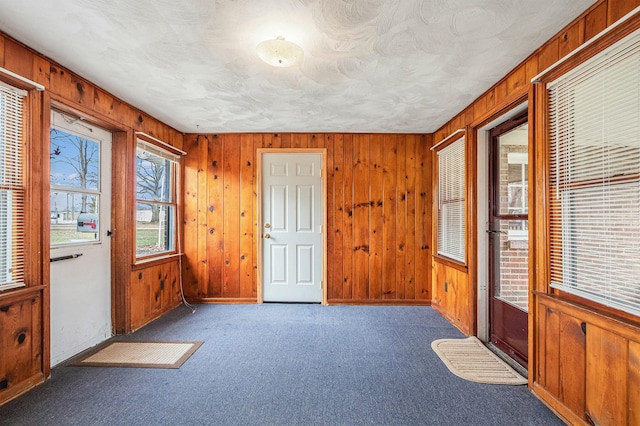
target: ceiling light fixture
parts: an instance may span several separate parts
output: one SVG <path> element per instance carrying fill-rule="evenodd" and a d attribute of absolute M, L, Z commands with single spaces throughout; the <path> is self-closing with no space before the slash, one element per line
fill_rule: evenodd
<path fill-rule="evenodd" d="M 256 48 L 259 57 L 268 64 L 277 67 L 289 67 L 294 65 L 302 59 L 303 55 L 303 51 L 301 47 L 294 43 L 286 40 L 282 36 L 278 36 L 276 39 L 266 40 L 258 44 Z"/>

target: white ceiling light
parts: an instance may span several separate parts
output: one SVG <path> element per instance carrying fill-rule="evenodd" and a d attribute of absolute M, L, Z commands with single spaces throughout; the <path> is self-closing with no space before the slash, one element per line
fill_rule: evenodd
<path fill-rule="evenodd" d="M 258 55 L 263 61 L 270 65 L 278 67 L 289 67 L 294 65 L 302 59 L 303 55 L 303 51 L 301 47 L 294 43 L 286 40 L 281 36 L 279 36 L 275 39 L 267 40 L 258 44 L 256 48 Z"/>

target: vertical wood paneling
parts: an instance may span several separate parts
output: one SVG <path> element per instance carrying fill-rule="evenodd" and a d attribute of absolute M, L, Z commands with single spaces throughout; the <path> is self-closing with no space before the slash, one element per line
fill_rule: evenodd
<path fill-rule="evenodd" d="M 415 263 L 416 299 L 431 300 L 431 282 L 430 253 L 429 246 L 431 242 L 431 227 L 432 221 L 431 210 L 431 183 L 430 179 L 431 173 L 431 156 L 427 154 L 421 155 L 422 152 L 428 153 L 431 145 L 431 138 L 427 136 L 421 136 L 416 149 L 417 160 L 416 161 L 416 183 L 415 187 L 416 197 L 416 230 L 415 234 L 416 238 Z"/>
<path fill-rule="evenodd" d="M 209 143 L 208 138 L 204 137 L 198 140 L 197 151 L 191 154 L 196 157 L 196 166 L 197 168 L 195 189 L 197 196 L 196 212 L 195 213 L 198 226 L 196 227 L 197 239 L 196 269 L 198 277 L 198 293 L 203 294 L 208 291 L 207 286 L 209 282 L 209 271 L 207 255 L 207 231 L 209 215 L 209 211 L 206 198 L 201 195 L 207 194 L 207 181 L 208 169 L 207 158 Z"/>
<path fill-rule="evenodd" d="M 395 258 L 396 264 L 395 269 L 396 273 L 395 286 L 396 299 L 405 299 L 405 294 L 406 270 L 405 271 L 406 260 L 407 222 L 407 183 L 406 160 L 407 152 L 405 136 L 399 136 L 397 140 L 396 171 L 396 251 Z"/>
<path fill-rule="evenodd" d="M 369 266 L 370 244 L 369 236 L 370 222 L 369 212 L 370 206 L 370 189 L 368 185 L 369 179 L 369 135 L 354 135 L 353 150 L 353 219 L 354 223 L 353 232 L 353 260 L 354 264 L 353 297 L 357 300 L 368 300 L 369 286 Z"/>
<path fill-rule="evenodd" d="M 406 234 L 405 259 L 405 299 L 416 299 L 415 288 L 415 258 L 416 246 L 415 242 L 416 236 L 415 232 L 416 226 L 416 216 L 415 212 L 416 200 L 416 194 L 415 190 L 416 184 L 416 169 L 415 165 L 416 159 L 416 135 L 408 135 L 406 138 L 406 160 L 405 164 L 406 176 L 406 222 L 407 230 Z"/>
<path fill-rule="evenodd" d="M 344 135 L 343 141 L 344 181 L 344 195 L 343 199 L 344 205 L 343 209 L 344 227 L 343 250 L 344 259 L 343 268 L 343 299 L 349 300 L 354 298 L 354 200 L 353 163 L 353 143 L 354 135 Z"/>
<path fill-rule="evenodd" d="M 199 140 L 205 137 L 192 135 L 185 138 L 184 148 L 190 153 L 183 159 L 182 166 L 183 170 L 182 174 L 183 178 L 183 197 L 182 222 L 183 226 L 182 245 L 184 254 L 183 265 L 183 276 L 184 288 L 186 295 L 193 298 L 199 297 L 206 292 L 199 289 L 199 284 L 206 287 L 207 281 L 201 282 L 198 269 L 198 230 L 199 226 L 198 221 L 198 206 L 199 200 L 198 191 L 199 161 L 201 157 L 199 155 Z M 134 280 L 131 284 L 133 292 L 136 281 Z"/>
<path fill-rule="evenodd" d="M 327 247 L 327 253 L 335 253 L 336 247 L 336 222 L 334 186 L 335 179 L 334 156 L 334 135 L 324 135 L 324 141 L 321 140 L 322 136 L 318 136 L 314 135 L 314 148 L 325 146 L 327 150 L 326 159 L 326 170 L 323 171 L 323 175 L 327 178 L 328 182 L 326 188 L 325 201 L 326 199 L 327 223 L 327 229 L 322 230 L 326 234 Z M 327 282 L 323 283 L 325 286 L 330 282 L 335 282 L 336 278 L 336 266 L 328 262 L 327 265 Z M 330 298 L 331 294 L 327 293 L 327 298 Z"/>
<path fill-rule="evenodd" d="M 559 45 L 559 56 L 562 57 L 566 56 L 568 54 L 584 43 L 585 21 L 584 19 L 580 19 L 565 31 L 563 31 L 559 37 L 558 41 Z"/>
<path fill-rule="evenodd" d="M 628 425 L 640 425 L 640 342 L 629 341 L 629 344 L 628 395 L 629 400 L 627 405 L 629 410 L 628 417 Z"/>
<path fill-rule="evenodd" d="M 222 297 L 222 282 L 224 267 L 224 259 L 223 255 L 224 249 L 224 190 L 224 183 L 223 174 L 224 166 L 223 139 L 216 134 L 203 139 L 206 143 L 206 151 L 200 153 L 201 156 L 205 152 L 207 156 L 202 159 L 206 162 L 207 175 L 203 179 L 207 187 L 203 193 L 207 197 L 201 202 L 206 212 L 205 243 L 204 248 L 207 254 L 200 260 L 206 263 L 208 273 L 207 278 L 209 282 L 202 283 L 200 297 Z"/>
<path fill-rule="evenodd" d="M 559 339 L 557 343 L 559 346 L 559 396 L 563 403 L 573 411 L 577 413 L 583 413 L 585 408 L 586 354 L 586 337 L 581 327 L 581 321 L 571 316 L 561 313 L 559 322 L 560 328 Z"/>
<path fill-rule="evenodd" d="M 21 385 L 39 372 L 43 350 L 40 321 L 42 313 L 42 299 L 37 291 L 28 291 L 19 297 L 15 297 L 11 300 L 5 301 L 0 307 L 0 350 L 0 402 L 13 388 Z"/>
<path fill-rule="evenodd" d="M 628 341 L 621 337 L 608 331 L 589 324 L 587 330 L 586 344 L 587 348 L 586 393 L 586 411 L 595 424 L 604 425 L 627 425 L 628 411 L 628 384 L 627 380 L 628 358 Z"/>
<path fill-rule="evenodd" d="M 224 186 L 223 191 L 224 207 L 223 214 L 224 262 L 223 285 L 222 293 L 224 297 L 239 297 L 240 291 L 240 270 L 239 266 L 240 250 L 239 242 L 240 228 L 239 214 L 240 210 L 240 135 L 225 135 L 223 147 L 224 151 L 224 174 L 223 178 Z"/>
<path fill-rule="evenodd" d="M 559 342 L 560 336 L 560 313 L 546 307 L 545 314 L 545 335 L 547 343 L 545 346 L 545 351 L 542 355 L 546 361 L 545 364 L 546 367 L 543 373 L 544 377 L 545 388 L 556 397 L 559 397 L 560 379 L 560 352 L 559 354 L 560 346 L 555 342 Z"/>
<path fill-rule="evenodd" d="M 198 300 L 228 302 L 256 300 L 257 246 L 261 240 L 256 234 L 258 209 L 256 197 L 256 148 L 264 146 L 289 145 L 293 147 L 326 148 L 327 208 L 327 296 L 330 303 L 344 302 L 361 303 L 386 301 L 390 302 L 429 303 L 430 286 L 429 266 L 419 259 L 427 248 L 431 225 L 429 209 L 430 185 L 428 171 L 429 158 L 424 136 L 406 135 L 334 134 L 225 134 L 221 135 L 190 135 L 185 138 L 185 147 L 190 150 L 185 170 L 185 254 L 199 258 L 195 268 L 192 259 L 185 259 L 185 277 L 198 283 L 197 292 L 189 290 L 189 296 Z"/>
<path fill-rule="evenodd" d="M 255 297 L 254 292 L 253 254 L 254 252 L 254 209 L 253 201 L 254 193 L 254 181 L 253 177 L 255 168 L 253 135 L 249 134 L 245 134 L 240 136 L 240 223 L 240 286 L 239 297 L 244 298 L 250 298 Z"/>
<path fill-rule="evenodd" d="M 369 142 L 370 165 L 369 172 L 369 215 L 370 219 L 369 230 L 369 272 L 371 276 L 375 271 L 382 271 L 383 263 L 384 246 L 383 217 L 383 165 L 384 161 L 383 152 L 383 139 L 382 135 L 371 135 Z M 378 300 L 383 298 L 383 281 L 379 276 L 369 279 L 369 291 L 368 298 Z"/>
<path fill-rule="evenodd" d="M 639 4 L 638 0 L 608 0 L 607 20 L 607 24 L 610 25 L 614 23 L 638 6 Z"/>
<path fill-rule="evenodd" d="M 309 146 L 309 135 L 307 134 L 300 134 L 296 133 L 291 135 L 291 147 L 294 148 L 308 148 Z"/>
<path fill-rule="evenodd" d="M 397 135 L 384 135 L 383 140 L 383 151 L 384 155 L 383 170 L 383 189 L 384 193 L 383 206 L 383 227 L 384 238 L 383 242 L 384 246 L 382 272 L 382 289 L 383 297 L 387 299 L 392 299 L 396 298 L 396 231 L 396 206 L 397 200 L 396 196 L 397 166 Z"/>
<path fill-rule="evenodd" d="M 0 66 L 5 67 L 5 39 L 4 37 L 0 37 Z"/>
<path fill-rule="evenodd" d="M 585 16 L 585 41 L 590 39 L 605 29 L 607 25 L 607 2 L 602 2 Z"/>
<path fill-rule="evenodd" d="M 559 51 L 558 40 L 557 38 L 542 47 L 542 48 L 538 55 L 539 67 L 540 70 L 545 70 L 553 64 L 558 61 L 559 57 Z"/>
<path fill-rule="evenodd" d="M 4 46 L 4 59 L 5 67 L 15 73 L 28 79 L 32 79 L 33 67 L 33 55 L 22 45 L 10 39 L 5 39 Z"/>
<path fill-rule="evenodd" d="M 329 215 L 333 217 L 333 228 L 329 227 L 328 240 L 333 240 L 333 252 L 335 256 L 331 258 L 330 265 L 332 272 L 331 277 L 327 283 L 328 299 L 343 299 L 343 290 L 345 277 L 343 271 L 343 266 L 345 258 L 344 253 L 344 218 L 345 214 L 344 201 L 344 184 L 343 180 L 344 172 L 344 155 L 343 134 L 332 135 L 333 143 L 333 180 L 329 184 L 333 189 L 333 209 L 329 211 Z"/>

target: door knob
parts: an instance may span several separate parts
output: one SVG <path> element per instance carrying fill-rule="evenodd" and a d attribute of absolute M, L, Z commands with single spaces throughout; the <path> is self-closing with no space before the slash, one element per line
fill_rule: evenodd
<path fill-rule="evenodd" d="M 270 239 L 271 237 L 269 233 L 265 233 L 264 236 L 265 239 Z"/>

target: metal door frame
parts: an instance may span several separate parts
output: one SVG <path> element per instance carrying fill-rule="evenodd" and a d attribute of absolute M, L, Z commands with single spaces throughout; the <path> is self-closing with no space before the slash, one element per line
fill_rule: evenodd
<path fill-rule="evenodd" d="M 488 132 L 488 167 L 487 171 L 488 187 L 488 199 L 489 203 L 488 216 L 488 231 L 492 228 L 494 218 L 502 216 L 501 219 L 506 220 L 522 220 L 524 215 L 513 216 L 500 214 L 500 206 L 496 203 L 500 199 L 499 176 L 499 168 L 497 162 L 497 158 L 499 151 L 497 140 L 500 136 L 528 122 L 528 111 L 524 112 L 504 121 L 496 126 Z M 488 265 L 487 269 L 488 275 L 488 340 L 492 341 L 494 334 L 494 313 L 493 301 L 495 292 L 496 276 L 497 269 L 495 253 L 492 238 L 488 238 Z M 528 359 L 528 353 L 520 354 L 514 351 L 512 346 L 508 346 L 511 350 L 507 349 L 506 343 L 502 342 L 491 342 L 496 346 L 519 363 L 526 367 Z M 527 330 L 527 347 L 528 345 L 528 335 L 531 330 Z M 530 216 L 527 214 L 527 222 Z"/>

